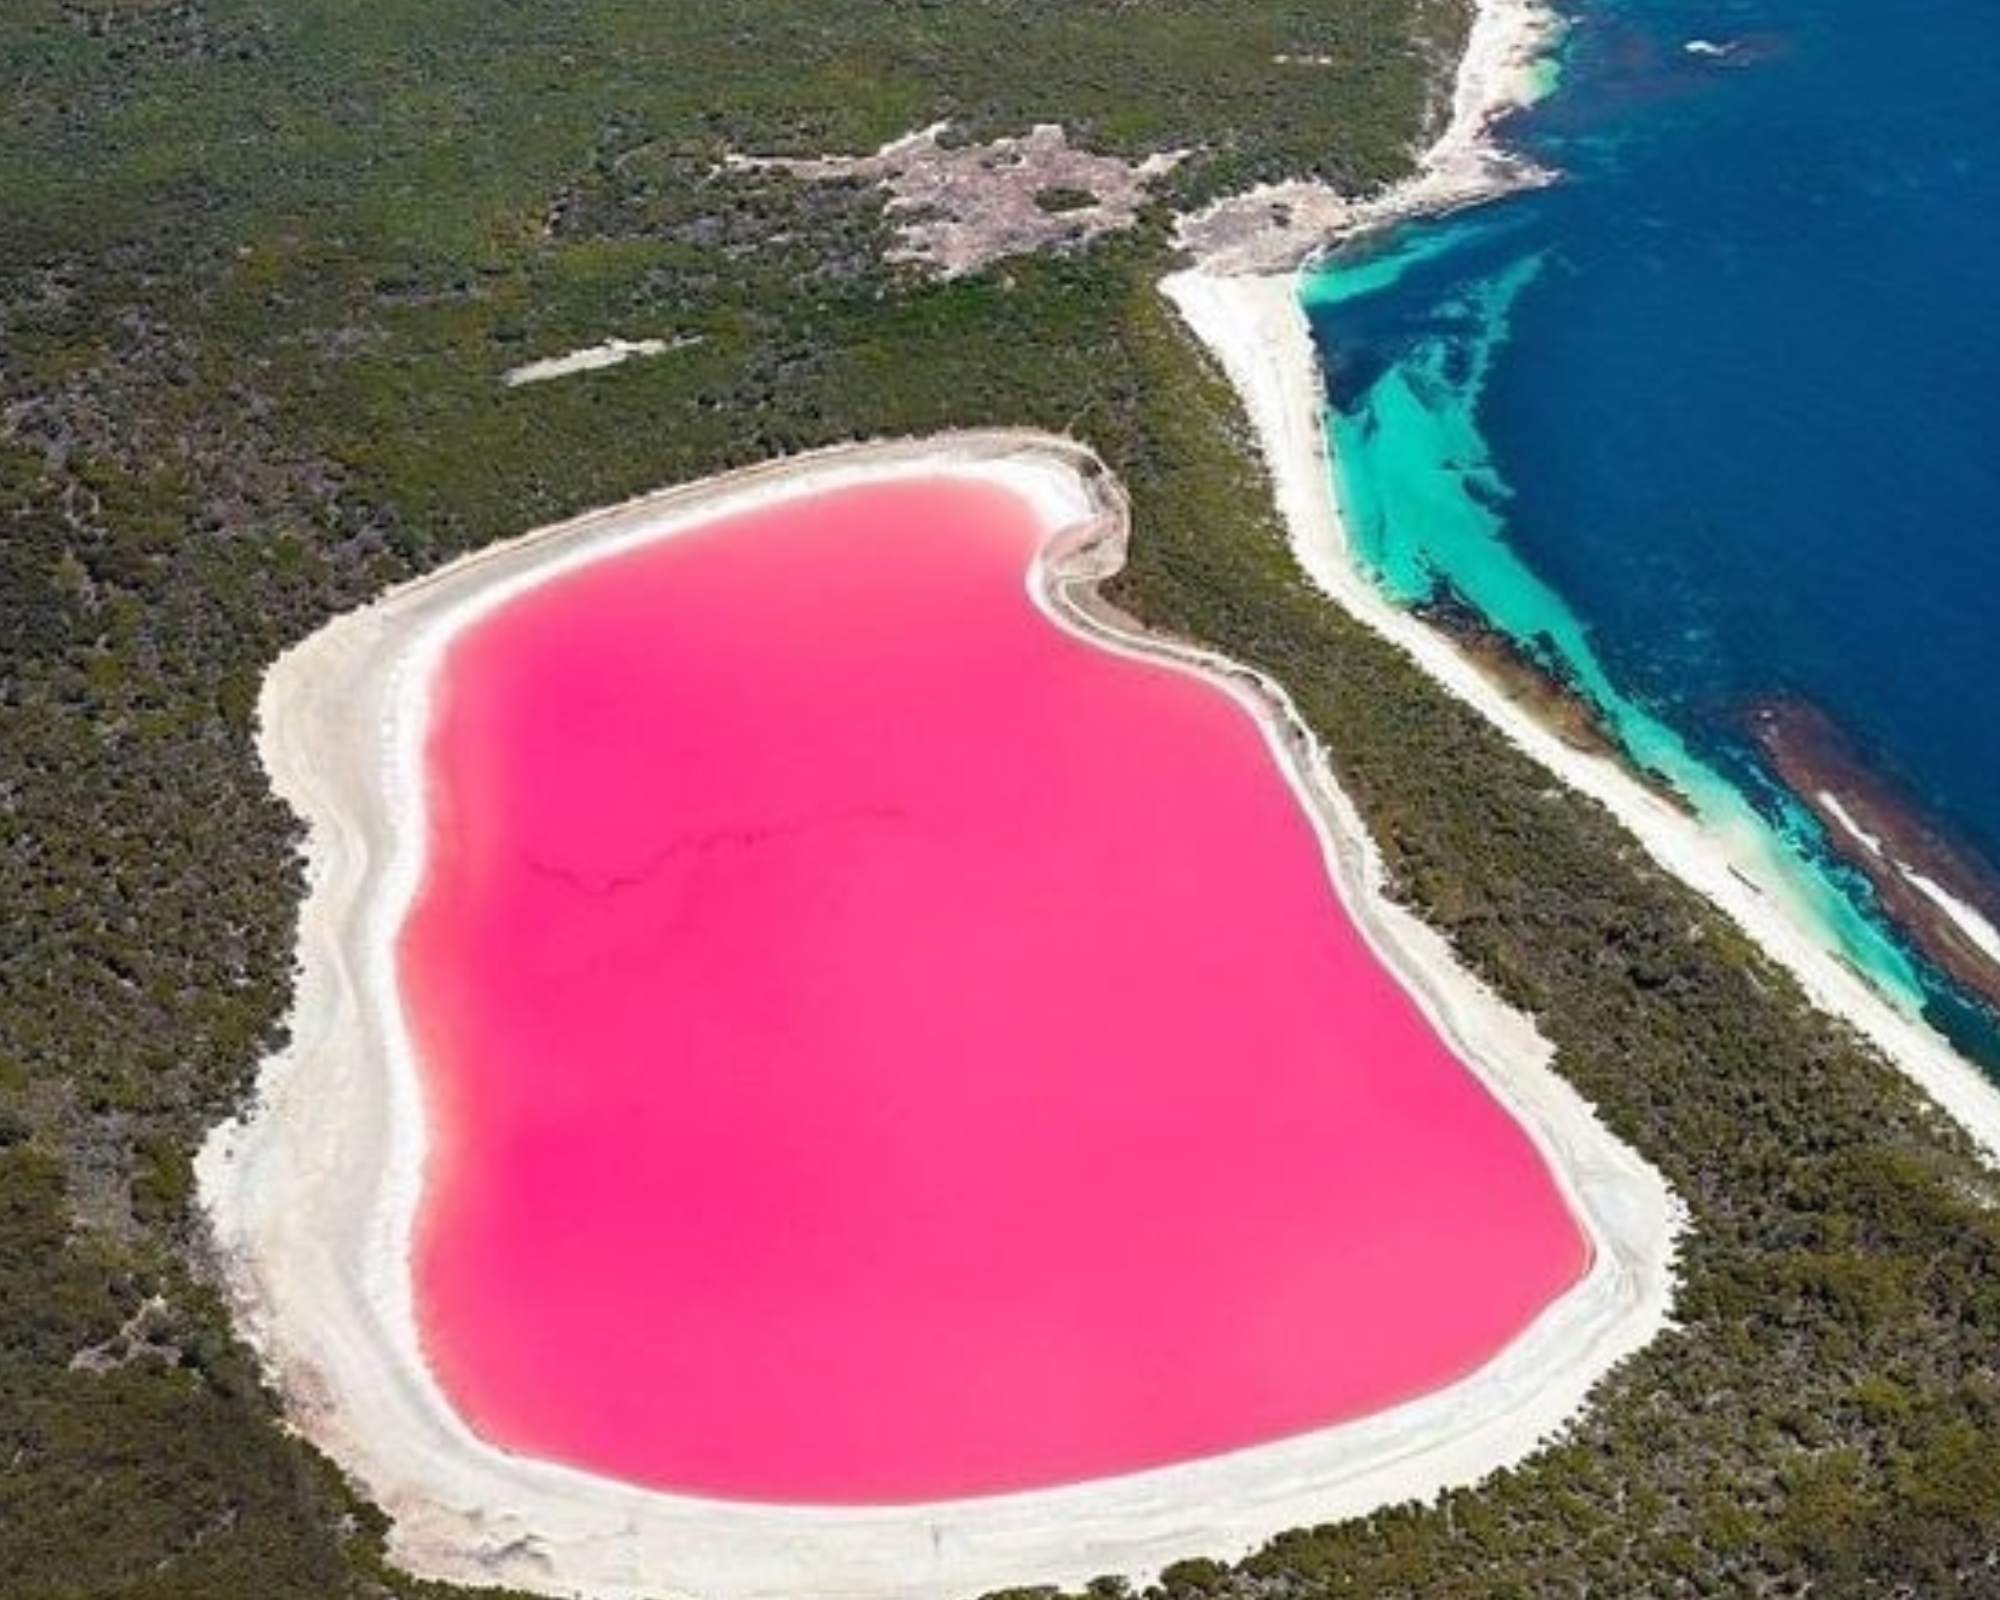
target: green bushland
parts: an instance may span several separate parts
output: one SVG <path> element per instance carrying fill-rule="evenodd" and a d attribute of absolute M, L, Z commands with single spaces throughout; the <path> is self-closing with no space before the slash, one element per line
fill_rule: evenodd
<path fill-rule="evenodd" d="M 1090 189 L 1073 186 L 1056 185 L 1037 191 L 1032 197 L 1035 205 L 1047 213 L 1058 214 L 1090 208 L 1098 203 L 1098 196 Z"/>
<path fill-rule="evenodd" d="M 984 136 L 1056 119 L 1101 149 L 1198 148 L 1165 198 L 1176 203 L 1303 171 L 1367 188 L 1402 171 L 1466 18 L 1460 0 L 1064 0 L 705 0 L 287 0 L 13 0 L 0 11 L 0 194 L 0 950 L 0 1595 L 38 1599 L 442 1595 L 381 1565 L 381 1520 L 278 1422 L 204 1269 L 187 1160 L 282 1036 L 299 893 L 294 821 L 269 797 L 251 746 L 258 675 L 286 645 L 387 584 L 552 517 L 729 466 L 848 437 L 1009 423 L 1066 430 L 1096 446 L 1132 489 L 1138 537 L 1117 600 L 1154 623 L 1253 660 L 1288 683 L 1376 832 L 1397 885 L 1500 990 L 1540 1015 L 1569 1074 L 1692 1205 L 1679 1327 L 1618 1373 L 1561 1443 L 1476 1491 L 1285 1539 L 1236 1569 L 1191 1561 L 1162 1580 L 1163 1596 L 2000 1593 L 2000 1244 L 1990 1179 L 1954 1132 L 1697 900 L 1650 868 L 1609 817 L 1553 784 L 1386 645 L 1315 599 L 1285 552 L 1236 407 L 1152 287 L 1169 262 L 1163 205 L 1133 234 L 939 286 L 883 265 L 879 197 L 716 168 L 723 151 L 861 150 L 941 116 Z M 672 354 L 549 385 L 503 389 L 504 368 L 615 334 L 698 338 Z M 1329 68 L 1272 70 L 1277 54 L 1332 57 Z"/>

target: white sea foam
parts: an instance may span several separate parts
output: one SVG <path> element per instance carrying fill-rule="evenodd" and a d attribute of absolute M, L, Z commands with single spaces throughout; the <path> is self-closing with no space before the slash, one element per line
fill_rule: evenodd
<path fill-rule="evenodd" d="M 1933 879 L 1899 863 L 1898 869 L 1906 880 L 1935 904 L 1960 930 L 1968 940 L 1996 962 L 2000 964 L 2000 929 L 1976 910 L 1955 897 Z"/>
<path fill-rule="evenodd" d="M 1814 793 L 1818 802 L 1835 820 L 1839 827 L 1875 856 L 1880 857 L 1885 853 L 1882 840 L 1859 823 L 1835 795 L 1828 791 L 1819 790 Z"/>

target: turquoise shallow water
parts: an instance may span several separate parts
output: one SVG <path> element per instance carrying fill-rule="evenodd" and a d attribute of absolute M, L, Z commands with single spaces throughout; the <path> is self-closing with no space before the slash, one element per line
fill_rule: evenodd
<path fill-rule="evenodd" d="M 2000 1031 L 1886 927 L 1866 885 L 1827 856 L 1815 822 L 1766 772 L 1747 739 L 1748 709 L 1778 696 L 1809 699 L 1967 844 L 2000 860 L 2000 272 L 2000 30 L 1973 0 L 1596 0 L 1574 14 L 1555 91 L 1504 135 L 1565 175 L 1560 185 L 1400 228 L 1326 263 L 1303 287 L 1325 366 L 1340 496 L 1362 556 L 1387 593 L 1409 603 L 1450 591 L 1571 678 L 1642 763 L 1667 775 L 1718 827 L 1761 830 L 1814 920 L 1851 960 L 1990 1066 L 2000 1066 Z"/>

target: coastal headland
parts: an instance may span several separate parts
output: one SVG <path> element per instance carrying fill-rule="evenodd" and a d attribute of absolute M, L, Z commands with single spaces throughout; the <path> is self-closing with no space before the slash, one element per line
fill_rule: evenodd
<path fill-rule="evenodd" d="M 1508 113 L 1533 103 L 1546 89 L 1546 57 L 1560 25 L 1541 0 L 1487 0 L 1478 12 L 1456 80 L 1450 119 L 1410 180 L 1359 203 L 1307 184 L 1276 187 L 1222 201 L 1181 223 L 1181 239 L 1195 264 L 1165 280 L 1162 289 L 1226 375 L 1250 417 L 1296 557 L 1321 593 L 1404 649 L 1443 687 L 1479 710 L 1510 739 L 1573 788 L 1608 806 L 1659 863 L 1711 900 L 1796 977 L 1817 1005 L 1862 1032 L 1977 1140 L 1990 1157 L 2000 1157 L 2000 1090 L 1927 1024 L 1890 1000 L 1830 947 L 1775 865 L 1769 839 L 1727 835 L 1698 821 L 1675 796 L 1581 733 L 1561 684 L 1524 693 L 1526 666 L 1512 650 L 1499 661 L 1389 602 L 1356 562 L 1333 483 L 1318 359 L 1296 280 L 1304 262 L 1401 221 L 1478 204 L 1557 178 L 1504 150 L 1494 131 Z M 1933 896 L 1928 922 L 1943 908 L 1962 967 L 1988 924 L 1956 915 Z"/>
<path fill-rule="evenodd" d="M 276 787 L 308 821 L 309 897 L 301 928 L 301 975 L 290 1050 L 271 1063 L 258 1112 L 221 1130 L 201 1156 L 200 1178 L 240 1314 L 300 1429 L 350 1471 L 391 1516 L 390 1554 L 417 1573 L 561 1593 L 915 1597 L 1029 1582 L 1075 1583 L 1101 1572 L 1147 1573 L 1184 1556 L 1240 1553 L 1285 1529 L 1472 1482 L 1548 1440 L 1602 1375 L 1666 1324 L 1679 1208 L 1655 1173 L 1606 1131 L 1555 1073 L 1532 1025 L 1465 975 L 1435 934 L 1385 897 L 1379 860 L 1281 688 L 1195 647 L 1136 633 L 1094 593 L 1122 565 L 1129 529 L 1123 492 L 1087 451 L 1048 436 L 992 433 L 837 449 L 695 485 L 574 520 L 468 557 L 332 624 L 281 659 L 263 689 L 262 748 Z M 1205 674 L 1250 711 L 1315 826 L 1330 876 L 1361 932 L 1461 1057 L 1534 1140 L 1591 1242 L 1586 1276 L 1471 1376 L 1386 1411 L 1263 1446 L 1058 1488 L 918 1504 L 841 1507 L 741 1503 L 652 1491 L 493 1448 L 445 1402 L 425 1363 L 413 1300 L 408 1246 L 424 1173 L 426 1116 L 394 983 L 393 935 L 421 871 L 420 748 L 435 665 L 457 631 L 504 599 L 614 551 L 714 517 L 856 482 L 946 474 L 1005 486 L 1038 506 L 1047 534 L 1030 591 L 1052 621 L 1106 648 Z"/>

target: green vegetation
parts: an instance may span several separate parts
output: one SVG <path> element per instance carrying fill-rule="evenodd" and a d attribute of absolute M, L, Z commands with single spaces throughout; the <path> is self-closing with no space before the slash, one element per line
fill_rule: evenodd
<path fill-rule="evenodd" d="M 2000 1237 L 1989 1178 L 1898 1078 L 1825 1022 L 1702 905 L 1649 868 L 1606 816 L 1552 784 L 1382 643 L 1315 601 L 1283 550 L 1236 411 L 1151 286 L 1167 262 L 1163 216 L 1092 249 L 934 286 L 882 264 L 883 214 L 870 192 L 719 169 L 724 152 L 861 151 L 940 116 L 987 137 L 1051 119 L 1120 154 L 1196 146 L 1166 197 L 1178 203 L 1303 171 L 1366 187 L 1398 172 L 1466 17 L 1459 0 L 759 0 L 423 0 L 12 0 L 0 13 L 9 96 L 0 113 L 0 713 L 0 1596 L 126 1598 L 443 1595 L 381 1566 L 380 1520 L 277 1423 L 202 1268 L 187 1158 L 281 1035 L 299 890 L 291 819 L 267 795 L 250 742 L 258 674 L 285 645 L 385 585 L 489 540 L 660 484 L 836 439 L 972 424 L 1041 424 L 1092 442 L 1132 487 L 1139 532 L 1122 604 L 1276 672 L 1326 737 L 1402 888 L 1501 990 L 1542 1015 L 1566 1070 L 1693 1205 L 1680 1329 L 1622 1370 L 1564 1442 L 1478 1491 L 1283 1540 L 1236 1570 L 1193 1561 L 1169 1573 L 1161 1595 L 1993 1594 L 2000 1585 Z M 614 334 L 699 339 L 660 358 L 515 391 L 497 373 Z M 1311 74 L 1269 71 L 1277 53 L 1331 57 Z"/>
<path fill-rule="evenodd" d="M 1072 186 L 1055 185 L 1037 191 L 1033 197 L 1034 203 L 1043 211 L 1055 214 L 1087 209 L 1098 204 L 1098 196 L 1089 189 Z"/>

